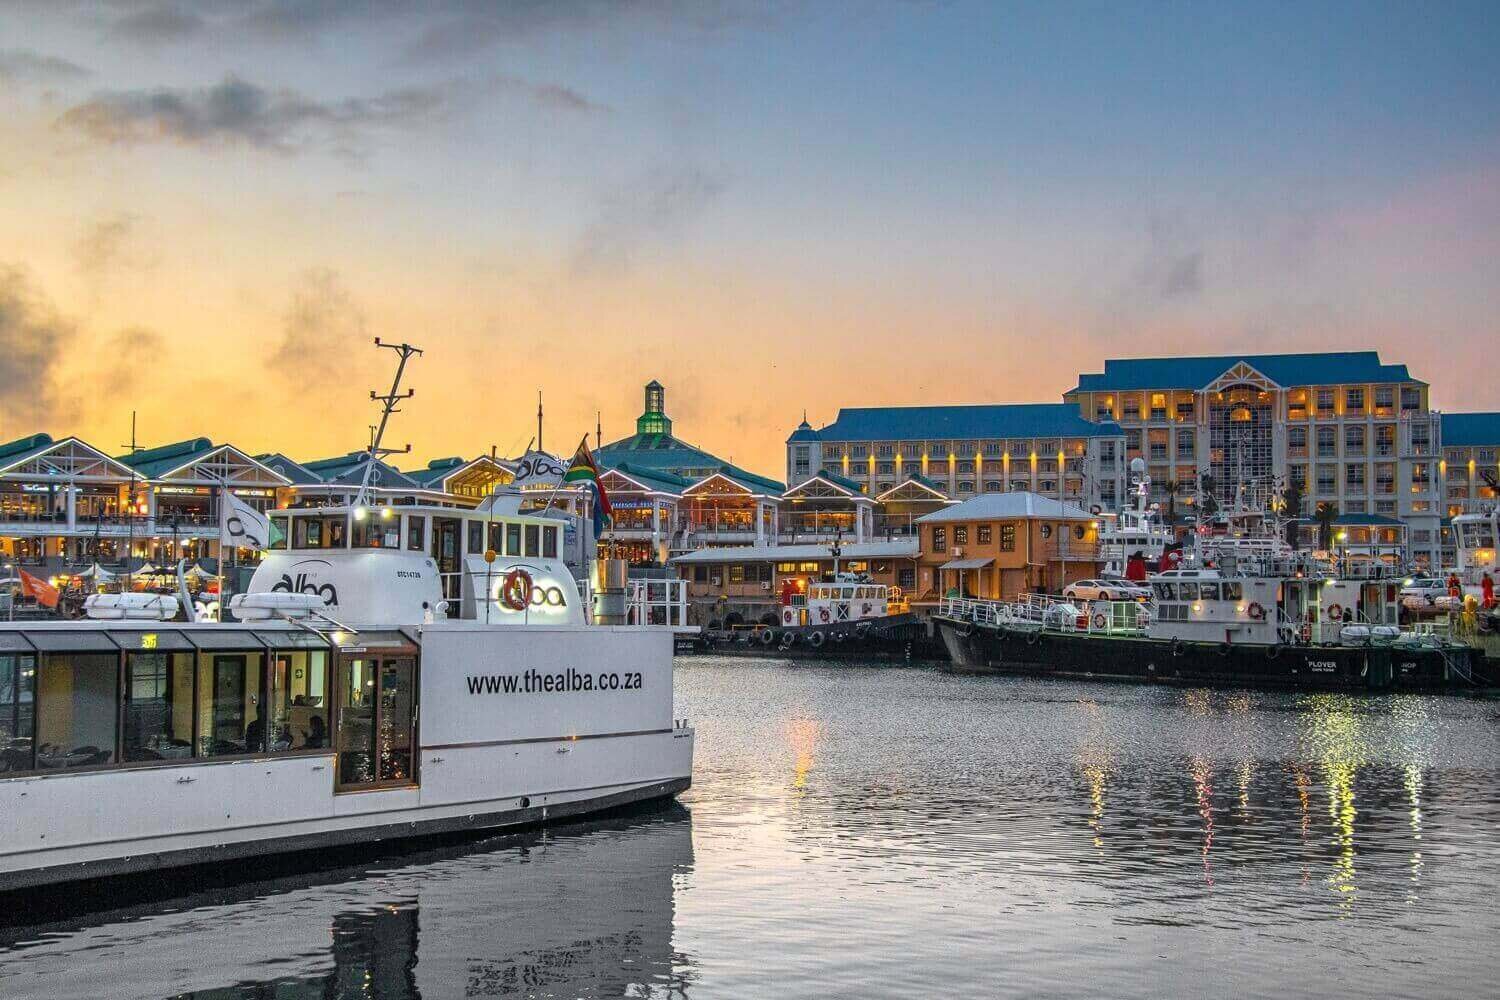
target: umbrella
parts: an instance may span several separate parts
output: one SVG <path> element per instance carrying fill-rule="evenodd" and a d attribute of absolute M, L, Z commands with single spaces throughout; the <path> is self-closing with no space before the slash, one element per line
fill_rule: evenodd
<path fill-rule="evenodd" d="M 216 575 L 203 569 L 200 565 L 195 563 L 191 568 L 186 571 L 186 575 L 198 578 L 208 578 Z"/>
<path fill-rule="evenodd" d="M 160 575 L 163 571 L 153 565 L 148 561 L 133 571 L 135 575 L 149 576 Z"/>

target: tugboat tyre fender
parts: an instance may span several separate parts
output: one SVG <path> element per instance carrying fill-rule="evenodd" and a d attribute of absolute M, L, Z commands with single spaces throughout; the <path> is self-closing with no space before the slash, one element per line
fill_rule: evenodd
<path fill-rule="evenodd" d="M 1026 633 L 1026 644 L 1033 646 L 1038 644 L 1041 640 L 1041 636 L 1039 631 L 1030 631 Z"/>
<path fill-rule="evenodd" d="M 1221 657 L 1228 657 L 1232 652 L 1231 644 L 1227 642 L 1223 642 L 1218 645 L 1218 652 Z"/>
<path fill-rule="evenodd" d="M 1268 647 L 1266 656 L 1270 660 L 1275 660 L 1279 658 L 1283 648 L 1282 644 L 1278 642 Z"/>
<path fill-rule="evenodd" d="M 770 646 L 774 644 L 776 640 L 776 635 L 774 629 L 766 628 L 760 632 L 760 643 L 765 646 Z"/>
<path fill-rule="evenodd" d="M 826 640 L 826 634 L 820 631 L 814 631 L 808 635 L 807 640 L 808 644 L 814 649 L 821 648 L 824 644 Z"/>
<path fill-rule="evenodd" d="M 1181 650 L 1181 642 L 1180 638 L 1174 636 L 1171 641 L 1170 646 L 1170 650 L 1173 657 L 1179 657 L 1182 655 Z"/>

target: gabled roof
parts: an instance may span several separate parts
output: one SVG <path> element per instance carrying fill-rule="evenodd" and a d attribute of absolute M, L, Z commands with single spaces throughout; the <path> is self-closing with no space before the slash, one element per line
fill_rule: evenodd
<path fill-rule="evenodd" d="M 1474 412 L 1470 413 L 1442 413 L 1441 418 L 1441 437 L 1443 447 L 1500 446 L 1500 412 Z"/>
<path fill-rule="evenodd" d="M 753 494 L 769 494 L 779 498 L 786 488 L 782 483 L 759 476 L 730 465 L 724 465 L 712 473 L 700 479 L 685 490 L 684 493 L 693 493 L 715 479 L 722 479 Z"/>
<path fill-rule="evenodd" d="M 1011 518 L 1050 518 L 1068 520 L 1095 520 L 1095 516 L 1080 507 L 1026 491 L 984 494 L 947 508 L 917 518 L 917 523 L 935 523 L 992 520 Z"/>
<path fill-rule="evenodd" d="M 1353 351 L 1263 355 L 1235 355 L 1171 358 L 1107 359 L 1103 373 L 1081 375 L 1078 386 L 1070 392 L 1122 391 L 1152 389 L 1203 389 L 1239 362 L 1248 365 L 1281 387 L 1333 384 L 1400 383 L 1424 384 L 1411 377 L 1405 365 L 1382 364 L 1377 351 Z"/>
<path fill-rule="evenodd" d="M 364 468 L 370 457 L 368 451 L 355 451 L 346 455 L 303 463 L 304 467 L 326 483 L 335 484 L 358 484 L 363 476 Z M 374 470 L 380 477 L 378 484 L 383 487 L 402 486 L 418 489 L 423 488 L 421 484 L 387 463 L 378 461 Z M 372 486 L 376 484 L 372 478 Z"/>
<path fill-rule="evenodd" d="M 268 453 L 254 456 L 257 461 L 265 465 L 286 478 L 295 485 L 309 485 L 323 482 L 320 478 L 301 464 L 280 453 Z"/>
<path fill-rule="evenodd" d="M 41 449 L 53 443 L 53 439 L 49 434 L 39 433 L 8 442 L 0 445 L 0 464 L 8 464 L 9 459 L 30 453 Z"/>
<path fill-rule="evenodd" d="M 629 463 L 620 463 L 602 470 L 604 475 L 612 473 L 624 478 L 644 490 L 679 494 L 693 482 L 686 478 L 658 470 L 639 468 Z"/>
<path fill-rule="evenodd" d="M 918 474 L 908 474 L 905 479 L 895 484 L 876 496 L 876 501 L 883 501 L 890 497 L 898 491 L 909 486 L 916 486 L 922 490 L 932 494 L 935 499 L 948 500 L 947 494 L 937 485 L 932 481 Z"/>
<path fill-rule="evenodd" d="M 1082 418 L 1076 405 L 1064 403 L 841 408 L 835 421 L 816 432 L 823 441 L 991 439 L 1051 437 L 1089 437 L 1122 435 L 1123 431 L 1113 422 L 1096 423 Z"/>
<path fill-rule="evenodd" d="M 786 489 L 784 493 L 784 498 L 794 498 L 806 492 L 820 482 L 824 487 L 833 489 L 836 493 L 844 495 L 851 499 L 872 502 L 864 493 L 860 485 L 847 478 L 827 472 L 821 472 L 806 480 Z"/>
<path fill-rule="evenodd" d="M 78 474 L 99 478 L 119 477 L 125 480 L 139 477 L 134 469 L 107 455 L 78 438 L 70 436 L 56 442 L 47 434 L 39 434 L 0 446 L 0 470 L 11 473 L 35 462 L 40 462 L 46 475 Z M 96 462 L 101 468 L 92 468 Z M 32 445 L 28 449 L 21 445 Z"/>

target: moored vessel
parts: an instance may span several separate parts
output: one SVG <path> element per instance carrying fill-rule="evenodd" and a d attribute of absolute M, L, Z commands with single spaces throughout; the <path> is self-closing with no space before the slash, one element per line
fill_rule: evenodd
<path fill-rule="evenodd" d="M 0 890 L 403 837 L 488 830 L 593 813 L 616 806 L 674 795 L 690 784 L 694 732 L 672 714 L 672 629 L 590 625 L 581 589 L 560 557 L 564 522 L 520 511 L 518 497 L 498 495 L 471 511 L 438 506 L 365 503 L 278 511 L 257 531 L 266 553 L 247 590 L 230 603 L 236 623 L 175 621 L 179 601 L 94 601 L 90 619 L 71 623 L 0 623 Z M 386 416 L 405 397 L 393 385 Z"/>

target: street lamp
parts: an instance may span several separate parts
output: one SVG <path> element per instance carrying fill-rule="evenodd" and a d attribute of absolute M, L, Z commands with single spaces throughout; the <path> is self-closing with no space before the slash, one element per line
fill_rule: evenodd
<path fill-rule="evenodd" d="M 1347 546 L 1346 544 L 1348 535 L 1346 530 L 1340 530 L 1335 537 L 1339 545 L 1339 568 L 1341 576 L 1347 575 Z"/>

